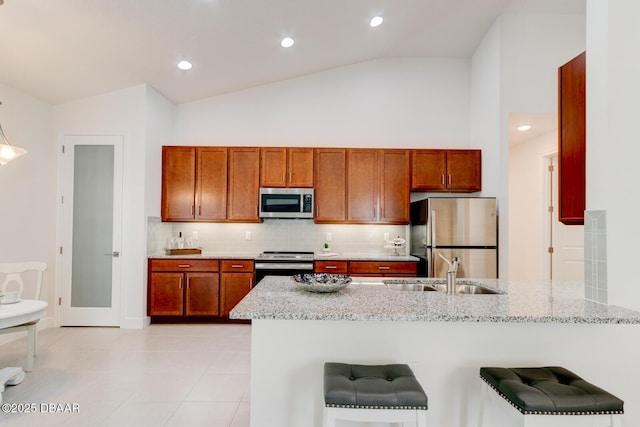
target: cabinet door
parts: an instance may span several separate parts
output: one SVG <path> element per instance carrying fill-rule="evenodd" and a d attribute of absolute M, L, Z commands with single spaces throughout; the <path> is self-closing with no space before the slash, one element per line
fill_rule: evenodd
<path fill-rule="evenodd" d="M 347 222 L 366 223 L 377 221 L 378 215 L 378 173 L 377 150 L 369 149 L 347 149 Z"/>
<path fill-rule="evenodd" d="M 312 148 L 288 148 L 288 187 L 295 187 L 310 188 L 314 186 L 314 154 Z"/>
<path fill-rule="evenodd" d="M 235 147 L 228 149 L 229 162 L 228 205 L 228 212 L 227 219 L 231 221 L 259 222 L 258 208 L 259 188 L 259 149 L 254 147 L 240 148 Z"/>
<path fill-rule="evenodd" d="M 286 187 L 288 178 L 287 173 L 287 148 L 269 148 L 260 148 L 260 187 Z"/>
<path fill-rule="evenodd" d="M 185 315 L 190 316 L 218 316 L 219 312 L 219 275 L 216 273 L 186 273 L 186 294 Z"/>
<path fill-rule="evenodd" d="M 399 224 L 408 224 L 410 219 L 409 211 L 410 203 L 410 192 L 409 175 L 410 163 L 408 150 L 381 150 L 379 154 L 380 160 L 380 201 L 379 222 Z"/>
<path fill-rule="evenodd" d="M 411 189 L 415 191 L 425 191 L 446 190 L 446 165 L 447 154 L 446 150 L 412 150 L 411 180 Z"/>
<path fill-rule="evenodd" d="M 199 147 L 196 149 L 197 157 L 196 202 L 197 207 L 196 214 L 196 218 L 202 220 L 222 220 L 226 219 L 227 209 L 227 149 L 224 147 Z"/>
<path fill-rule="evenodd" d="M 254 275 L 251 273 L 221 273 L 221 289 L 220 293 L 221 297 L 221 316 L 228 316 L 230 311 L 238 304 L 251 289 L 253 287 L 254 279 Z"/>
<path fill-rule="evenodd" d="M 344 222 L 346 218 L 346 153 L 345 149 L 326 149 L 315 149 L 314 156 L 315 171 L 314 176 L 315 220 L 316 223 L 327 223 Z"/>
<path fill-rule="evenodd" d="M 182 316 L 183 312 L 183 296 L 184 274 L 177 272 L 163 272 L 159 273 L 151 273 L 151 281 L 149 291 L 149 300 L 148 315 L 153 316 Z"/>
<path fill-rule="evenodd" d="M 161 216 L 163 220 L 167 221 L 178 220 L 190 220 L 195 218 L 194 212 L 195 200 L 196 155 L 194 147 L 172 147 L 166 146 L 162 148 L 162 187 Z"/>
<path fill-rule="evenodd" d="M 559 221 L 568 225 L 582 225 L 584 221 L 584 212 L 586 205 L 586 65 L 586 53 L 583 53 L 559 68 L 559 108 L 559 163 L 558 175 L 559 197 Z"/>
<path fill-rule="evenodd" d="M 481 190 L 481 150 L 447 150 L 447 187 L 450 191 L 471 192 Z"/>

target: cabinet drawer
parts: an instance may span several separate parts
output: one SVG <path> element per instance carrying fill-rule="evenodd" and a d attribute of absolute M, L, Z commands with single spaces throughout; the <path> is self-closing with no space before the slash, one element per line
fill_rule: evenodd
<path fill-rule="evenodd" d="M 349 274 L 364 274 L 368 273 L 375 274 L 414 274 L 417 272 L 417 263 L 413 262 L 402 262 L 398 261 L 388 262 L 350 261 Z"/>
<path fill-rule="evenodd" d="M 219 260 L 207 260 L 185 259 L 152 259 L 150 262 L 150 268 L 152 272 L 161 271 L 181 271 L 194 272 L 198 271 L 207 272 L 215 272 L 219 271 Z"/>
<path fill-rule="evenodd" d="M 348 269 L 346 261 L 315 261 L 314 271 L 318 273 L 324 273 L 347 274 Z"/>
<path fill-rule="evenodd" d="M 220 263 L 222 264 L 221 269 L 224 272 L 254 272 L 254 260 L 238 260 L 224 260 Z"/>

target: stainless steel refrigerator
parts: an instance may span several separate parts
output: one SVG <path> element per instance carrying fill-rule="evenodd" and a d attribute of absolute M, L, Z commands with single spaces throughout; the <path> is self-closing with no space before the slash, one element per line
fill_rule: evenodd
<path fill-rule="evenodd" d="M 460 262 L 457 275 L 458 278 L 498 278 L 497 213 L 496 198 L 430 198 L 411 203 L 410 254 L 420 258 L 419 275 L 430 277 L 446 277 L 447 265 L 438 255 L 440 253 L 449 260 L 456 256 L 460 258 Z"/>

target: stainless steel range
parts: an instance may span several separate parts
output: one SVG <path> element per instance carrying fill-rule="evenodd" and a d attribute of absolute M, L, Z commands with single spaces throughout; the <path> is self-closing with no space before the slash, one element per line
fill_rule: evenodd
<path fill-rule="evenodd" d="M 297 274 L 309 272 L 313 272 L 313 266 L 314 252 L 298 252 L 276 251 L 264 251 L 256 257 L 255 261 L 256 283 L 259 283 L 264 277 L 269 275 L 284 276 L 291 276 Z"/>

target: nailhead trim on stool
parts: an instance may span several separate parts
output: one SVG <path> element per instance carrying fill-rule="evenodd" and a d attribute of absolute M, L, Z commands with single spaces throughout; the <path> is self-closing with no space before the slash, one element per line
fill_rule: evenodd
<path fill-rule="evenodd" d="M 610 393 L 584 380 L 580 377 L 567 369 L 559 367 L 527 368 L 508 368 L 484 367 L 480 369 L 480 377 L 498 394 L 524 415 L 601 415 L 624 414 L 623 408 L 624 402 Z"/>

